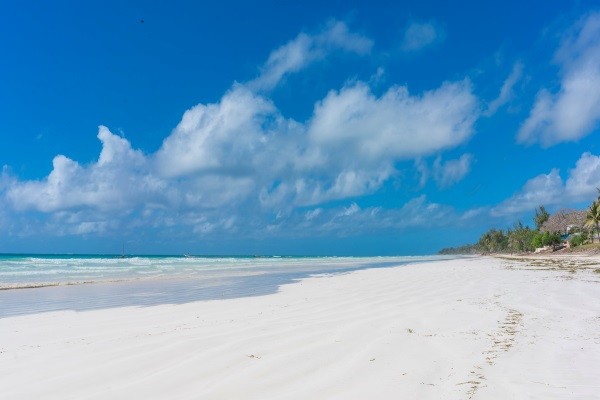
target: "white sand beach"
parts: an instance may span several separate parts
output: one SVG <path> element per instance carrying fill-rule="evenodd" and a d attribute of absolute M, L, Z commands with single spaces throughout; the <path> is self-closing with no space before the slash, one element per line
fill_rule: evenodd
<path fill-rule="evenodd" d="M 360 271 L 338 275 L 317 276 L 284 286 L 275 294 L 254 297 L 141 307 L 127 307 L 77 312 L 64 311 L 0 318 L 0 394 L 5 399 L 419 399 L 600 399 L 600 288 L 599 259 L 569 257 L 553 263 L 529 262 L 481 257 Z"/>

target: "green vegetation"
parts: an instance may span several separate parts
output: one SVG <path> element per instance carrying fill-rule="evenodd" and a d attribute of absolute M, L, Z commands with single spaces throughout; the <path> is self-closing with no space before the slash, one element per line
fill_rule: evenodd
<path fill-rule="evenodd" d="M 464 255 L 477 254 L 481 253 L 477 245 L 471 244 L 461 246 L 457 247 L 452 247 L 444 248 L 437 253 L 443 255 L 454 255 L 459 254 Z"/>
<path fill-rule="evenodd" d="M 539 235 L 541 241 L 549 244 L 560 243 L 560 235 L 542 234 L 538 231 L 525 226 L 521 222 L 517 222 L 512 229 L 505 230 L 492 228 L 483 234 L 477 243 L 458 247 L 442 249 L 439 254 L 449 255 L 454 254 L 504 253 L 513 252 L 525 252 L 535 250 L 534 242 Z"/>
<path fill-rule="evenodd" d="M 551 217 L 542 204 L 535 211 L 534 221 L 536 228 L 532 229 L 519 222 L 505 231 L 501 229 L 493 228 L 482 234 L 477 243 L 451 248 L 443 248 L 438 254 L 466 254 L 489 253 L 513 253 L 532 252 L 539 248 L 550 247 L 555 250 L 562 244 L 561 234 L 569 233 L 573 234 L 569 240 L 570 247 L 580 247 L 588 242 L 588 237 L 593 244 L 594 231 L 596 232 L 600 243 L 600 189 L 598 189 L 599 194 L 598 199 L 593 202 L 587 212 L 584 224 L 582 211 L 570 211 L 562 210 Z"/>
<path fill-rule="evenodd" d="M 576 235 L 572 237 L 569 241 L 570 245 L 572 248 L 577 247 L 583 245 L 586 239 L 585 239 L 584 235 L 583 235 L 579 234 L 581 235 Z"/>
<path fill-rule="evenodd" d="M 498 229 L 492 228 L 483 234 L 478 241 L 477 245 L 480 251 L 487 252 L 493 252 L 493 253 L 505 251 L 508 247 L 508 237 L 504 233 L 502 229 Z"/>
<path fill-rule="evenodd" d="M 495 229 L 490 229 L 481 236 L 477 246 L 480 251 L 485 253 L 526 252 L 533 251 L 537 248 L 549 245 L 554 246 L 560 244 L 560 234 L 546 232 L 542 233 L 538 231 L 522 225 L 519 221 L 513 228 L 506 231 Z"/>
<path fill-rule="evenodd" d="M 546 208 L 542 205 L 537 208 L 535 212 L 534 222 L 535 220 L 536 229 L 539 231 L 542 227 L 545 222 L 549 219 L 550 215 L 545 209 Z"/>
<path fill-rule="evenodd" d="M 598 237 L 599 242 L 600 240 L 600 197 L 598 200 L 594 201 L 588 210 L 586 218 L 585 226 L 591 228 L 591 230 L 596 230 Z M 593 234 L 592 236 L 592 242 L 593 240 Z"/>
<path fill-rule="evenodd" d="M 508 247 L 509 251 L 514 252 L 523 252 L 536 250 L 535 249 L 532 244 L 535 237 L 538 232 L 537 230 L 533 230 L 526 226 L 523 226 L 520 220 L 511 231 L 510 228 L 507 232 L 508 243 Z M 543 209 L 543 206 L 539 208 Z"/>
<path fill-rule="evenodd" d="M 543 233 L 537 231 L 532 240 L 532 245 L 533 249 L 547 246 L 551 246 L 555 247 L 561 243 L 561 238 L 559 234 L 555 233 L 545 232 Z"/>

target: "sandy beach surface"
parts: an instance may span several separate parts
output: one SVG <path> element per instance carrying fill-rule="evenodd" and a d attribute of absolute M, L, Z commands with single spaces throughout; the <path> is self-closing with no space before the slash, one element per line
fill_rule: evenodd
<path fill-rule="evenodd" d="M 317 276 L 282 286 L 278 293 L 260 296 L 143 307 L 126 307 L 84 311 L 60 311 L 0 318 L 0 398 L 10 399 L 600 399 L 600 270 L 600 260 L 588 257 L 551 259 L 501 259 L 480 257 L 359 271 L 343 274 Z"/>

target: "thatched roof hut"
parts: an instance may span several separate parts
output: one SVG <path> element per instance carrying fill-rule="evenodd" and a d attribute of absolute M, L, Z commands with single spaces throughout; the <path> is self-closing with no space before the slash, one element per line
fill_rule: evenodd
<path fill-rule="evenodd" d="M 547 220 L 540 229 L 543 232 L 559 232 L 563 234 L 568 232 L 573 227 L 577 227 L 581 228 L 584 226 L 587 212 L 584 210 L 579 211 L 575 210 L 561 209 Z"/>

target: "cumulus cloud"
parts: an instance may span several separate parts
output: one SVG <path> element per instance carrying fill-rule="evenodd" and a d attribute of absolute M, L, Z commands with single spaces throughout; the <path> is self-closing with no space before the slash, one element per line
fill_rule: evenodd
<path fill-rule="evenodd" d="M 468 140 L 479 112 L 478 102 L 468 81 L 444 83 L 439 89 L 412 96 L 405 87 L 392 87 L 381 96 L 375 96 L 365 82 L 359 82 L 330 93 L 316 105 L 313 117 L 304 123 L 285 118 L 270 100 L 241 85 L 234 85 L 218 103 L 197 105 L 186 112 L 178 125 L 156 153 L 147 155 L 133 148 L 127 140 L 111 133 L 106 127 L 100 127 L 98 137 L 103 146 L 97 162 L 85 166 L 62 155 L 55 157 L 52 172 L 42 180 L 12 182 L 7 187 L 5 196 L 15 210 L 34 210 L 46 213 L 68 210 L 101 210 L 106 218 L 115 210 L 143 213 L 148 218 L 159 218 L 167 223 L 171 218 L 155 210 L 169 210 L 180 217 L 193 210 L 202 210 L 216 220 L 221 220 L 226 210 L 242 206 L 262 212 L 290 212 L 295 207 L 321 204 L 328 201 L 373 193 L 397 172 L 394 165 L 398 161 L 415 159 L 456 146 Z M 103 231 L 113 226 L 97 224 L 89 217 L 71 224 L 80 226 L 80 232 L 94 230 Z M 217 229 L 202 220 L 198 232 L 207 233 Z M 444 183 L 458 178 L 458 172 L 447 172 Z"/>
<path fill-rule="evenodd" d="M 380 97 L 375 96 L 366 84 L 360 83 L 346 87 L 339 91 L 332 91 L 316 105 L 314 115 L 309 126 L 309 139 L 317 154 L 319 149 L 343 148 L 345 153 L 351 157 L 358 156 L 365 161 L 373 161 L 385 157 L 396 159 L 410 159 L 455 146 L 469 138 L 473 132 L 473 124 L 479 114 L 478 101 L 472 91 L 470 82 L 466 80 L 459 82 L 446 82 L 439 88 L 413 97 L 405 86 L 392 86 Z M 312 161 L 317 163 L 325 161 L 316 157 Z"/>
<path fill-rule="evenodd" d="M 577 201 L 586 200 L 592 198 L 597 192 L 597 188 L 600 188 L 600 157 L 587 152 L 586 151 L 577 162 L 575 167 L 570 172 L 567 180 L 565 189 L 571 198 Z"/>
<path fill-rule="evenodd" d="M 133 149 L 127 140 L 113 134 L 102 125 L 99 129 L 98 138 L 102 144 L 102 149 L 97 162 L 89 166 L 83 166 L 63 155 L 59 155 L 54 158 L 52 171 L 46 178 L 38 181 L 14 182 L 6 189 L 6 197 L 16 210 L 33 209 L 44 212 L 51 212 L 84 207 L 91 207 L 103 210 L 122 209 L 140 202 L 150 194 L 159 192 L 163 187 L 160 182 L 148 173 L 147 159 L 141 151 Z"/>
<path fill-rule="evenodd" d="M 332 91 L 316 105 L 312 118 L 304 124 L 284 117 L 271 101 L 241 85 L 236 85 L 216 104 L 198 105 L 187 111 L 181 122 L 154 156 L 156 170 L 163 178 L 188 180 L 194 177 L 220 176 L 210 187 L 214 191 L 224 190 L 217 186 L 224 178 L 244 180 L 245 184 L 239 184 L 239 191 L 252 195 L 251 187 L 260 188 L 257 197 L 263 207 L 270 208 L 285 204 L 289 206 L 318 204 L 327 201 L 372 193 L 397 172 L 393 164 L 400 160 L 408 160 L 453 147 L 466 141 L 473 133 L 473 125 L 479 113 L 478 102 L 468 81 L 444 83 L 440 88 L 417 95 L 411 95 L 406 87 L 393 86 L 380 97 L 375 96 L 366 83 L 357 82 L 338 91 Z"/>
<path fill-rule="evenodd" d="M 472 137 L 474 124 L 481 112 L 479 102 L 468 80 L 444 83 L 436 89 L 413 95 L 405 86 L 392 86 L 379 95 L 374 94 L 367 82 L 355 81 L 329 93 L 315 104 L 313 115 L 304 122 L 285 117 L 262 90 L 278 83 L 285 74 L 293 72 L 322 57 L 331 49 L 341 49 L 361 54 L 368 52 L 372 45 L 369 39 L 349 32 L 343 23 L 335 22 L 315 36 L 303 34 L 270 55 L 260 78 L 247 84 L 234 84 L 217 102 L 197 105 L 186 111 L 179 123 L 155 153 L 147 154 L 134 148 L 130 142 L 101 126 L 97 135 L 103 147 L 97 161 L 84 165 L 63 155 L 55 156 L 51 173 L 43 179 L 22 181 L 4 171 L 0 183 L 0 196 L 13 210 L 52 216 L 46 220 L 65 234 L 100 234 L 122 230 L 125 220 L 128 227 L 168 228 L 181 225 L 199 235 L 213 235 L 221 232 L 260 231 L 271 218 L 278 222 L 269 225 L 271 230 L 284 221 L 299 219 L 306 223 L 328 217 L 346 217 L 388 215 L 375 207 L 364 211 L 355 203 L 332 214 L 323 205 L 334 200 L 342 200 L 374 193 L 398 173 L 397 162 L 416 160 L 460 145 Z M 445 162 L 440 178 L 446 185 L 463 177 L 470 161 L 468 157 Z M 298 210 L 317 206 L 312 213 Z"/>
<path fill-rule="evenodd" d="M 249 83 L 250 88 L 268 90 L 273 88 L 288 74 L 299 71 L 314 62 L 323 59 L 330 51 L 339 50 L 362 55 L 369 53 L 372 47 L 372 40 L 364 36 L 350 31 L 345 23 L 340 21 L 331 21 L 324 30 L 316 34 L 301 33 L 296 38 L 272 52 L 262 68 L 259 77 Z"/>
<path fill-rule="evenodd" d="M 433 165 L 433 175 L 436 182 L 440 188 L 446 188 L 460 181 L 467 175 L 470 170 L 473 159 L 472 154 L 463 154 L 460 158 L 446 161 L 447 162 L 442 162 L 441 157 L 437 157 Z"/>
<path fill-rule="evenodd" d="M 414 51 L 419 50 L 434 43 L 442 40 L 445 38 L 445 34 L 443 30 L 433 22 L 411 22 L 405 30 L 401 46 L 401 49 L 405 51 Z"/>
<path fill-rule="evenodd" d="M 550 173 L 539 175 L 527 181 L 521 190 L 495 208 L 491 209 L 491 215 L 496 216 L 511 215 L 533 210 L 540 205 L 548 205 L 555 204 L 560 201 L 564 190 L 562 180 L 557 169 L 553 169 Z"/>
<path fill-rule="evenodd" d="M 336 91 L 332 91 L 321 101 L 316 104 L 313 116 L 305 126 L 306 134 L 301 136 L 302 142 L 295 148 L 300 149 L 294 156 L 294 178 L 262 193 L 262 200 L 270 203 L 272 198 L 285 199 L 290 203 L 307 206 L 331 200 L 373 193 L 386 181 L 397 173 L 394 164 L 399 161 L 415 159 L 456 146 L 466 141 L 472 135 L 474 122 L 479 114 L 478 99 L 473 95 L 469 81 L 443 83 L 440 88 L 417 95 L 411 95 L 406 87 L 393 86 L 380 96 L 375 96 L 366 83 L 358 82 Z"/>
<path fill-rule="evenodd" d="M 593 13 L 580 21 L 563 40 L 561 45 L 555 56 L 555 60 L 559 64 L 561 72 L 561 79 L 559 91 L 554 92 L 545 88 L 539 91 L 529 116 L 523 123 L 517 135 L 518 142 L 529 144 L 539 142 L 544 146 L 548 146 L 567 141 L 575 141 L 591 133 L 597 128 L 600 121 L 600 13 Z"/>
<path fill-rule="evenodd" d="M 491 216 L 501 216 L 517 214 L 534 210 L 538 205 L 556 205 L 563 206 L 577 202 L 593 200 L 597 194 L 596 188 L 600 187 L 600 157 L 587 152 L 579 158 L 574 168 L 570 170 L 566 182 L 561 177 L 558 169 L 553 169 L 547 174 L 541 174 L 527 181 L 523 187 L 515 194 L 491 210 Z"/>
<path fill-rule="evenodd" d="M 157 172 L 167 177 L 178 177 L 202 173 L 211 173 L 219 175 L 240 176 L 252 174 L 261 162 L 266 162 L 260 157 L 269 157 L 268 163 L 274 162 L 273 153 L 286 150 L 283 146 L 285 137 L 299 125 L 282 117 L 270 100 L 254 93 L 242 85 L 236 85 L 223 96 L 218 104 L 199 104 L 184 113 L 182 120 L 171 134 L 164 141 L 160 149 L 155 156 Z"/>
<path fill-rule="evenodd" d="M 499 95 L 493 100 L 489 103 L 484 115 L 489 116 L 495 114 L 498 109 L 512 99 L 514 94 L 513 89 L 516 83 L 521 79 L 523 66 L 521 62 L 516 62 L 513 66 L 512 70 L 510 74 L 504 82 L 501 88 Z"/>

